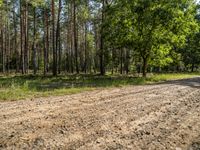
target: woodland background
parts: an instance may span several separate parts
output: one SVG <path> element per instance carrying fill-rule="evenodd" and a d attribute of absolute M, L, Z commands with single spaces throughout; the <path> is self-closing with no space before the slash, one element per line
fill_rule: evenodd
<path fill-rule="evenodd" d="M 197 2 L 193 0 L 96 0 L 2 0 L 0 5 L 0 71 L 5 74 L 19 73 L 24 74 L 40 74 L 47 75 L 52 73 L 55 76 L 59 74 L 78 74 L 82 73 L 91 74 L 99 74 L 103 75 L 107 72 L 114 74 L 118 73 L 123 74 L 142 73 L 144 77 L 149 72 L 167 72 L 198 71 L 200 62 L 200 23 L 199 6 Z"/>

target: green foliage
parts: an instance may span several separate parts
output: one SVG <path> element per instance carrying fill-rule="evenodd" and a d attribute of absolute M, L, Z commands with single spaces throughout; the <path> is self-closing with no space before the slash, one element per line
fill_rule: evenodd
<path fill-rule="evenodd" d="M 31 3 L 34 7 L 44 6 L 45 5 L 45 1 L 43 0 L 30 0 L 27 2 Z"/>
<path fill-rule="evenodd" d="M 107 32 L 105 32 L 108 41 L 110 41 L 110 46 L 127 47 L 127 46 L 139 52 L 140 56 L 144 59 L 149 60 L 151 64 L 159 66 L 164 66 L 172 62 L 173 60 L 170 56 L 170 51 L 176 47 L 184 47 L 187 38 L 190 34 L 198 29 L 198 25 L 195 19 L 195 3 L 191 0 L 187 1 L 183 0 L 167 0 L 169 1 L 162 0 L 158 1 L 150 0 L 141 0 L 131 1 L 125 0 L 123 1 L 116 1 L 114 5 L 108 10 L 107 22 L 105 24 L 108 28 Z"/>
<path fill-rule="evenodd" d="M 190 34 L 187 38 L 186 46 L 184 48 L 180 49 L 179 48 L 179 53 L 182 55 L 183 61 L 187 67 L 190 67 L 193 72 L 195 67 L 197 67 L 200 63 L 200 40 L 199 42 L 200 36 L 200 21 L 199 6 L 197 6 L 197 12 L 198 12 L 196 16 L 196 19 L 198 23 L 198 30 L 194 30 L 192 34 Z"/>

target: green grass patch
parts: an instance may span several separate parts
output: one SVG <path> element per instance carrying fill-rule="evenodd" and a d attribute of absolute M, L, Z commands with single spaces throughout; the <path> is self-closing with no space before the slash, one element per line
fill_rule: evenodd
<path fill-rule="evenodd" d="M 152 75 L 147 78 L 138 77 L 131 75 L 132 76 L 109 75 L 104 76 L 92 75 L 71 75 L 54 77 L 50 76 L 46 77 L 40 76 L 33 76 L 29 75 L 25 76 L 0 76 L 0 101 L 11 100 L 31 99 L 32 98 L 39 97 L 54 96 L 72 94 L 95 89 L 100 88 L 118 87 L 130 85 L 139 85 L 150 84 L 170 80 L 182 79 L 187 78 L 195 77 L 200 75 L 199 73 L 195 73 L 191 74 L 187 73 L 178 73 L 176 74 L 160 74 Z"/>
<path fill-rule="evenodd" d="M 200 73 L 173 73 L 169 74 L 156 74 L 152 76 L 150 76 L 150 77 L 146 79 L 147 83 L 150 82 L 148 83 L 153 83 L 166 81 L 173 80 L 183 79 L 195 77 L 200 76 Z"/>

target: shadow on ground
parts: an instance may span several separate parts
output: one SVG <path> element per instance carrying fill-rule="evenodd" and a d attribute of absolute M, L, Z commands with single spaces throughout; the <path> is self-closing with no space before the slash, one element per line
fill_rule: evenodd
<path fill-rule="evenodd" d="M 170 84 L 174 84 L 178 85 L 187 86 L 194 88 L 196 88 L 200 89 L 200 77 L 194 77 L 196 78 L 184 79 L 180 80 L 170 81 L 165 82 L 166 85 L 166 83 Z"/>
<path fill-rule="evenodd" d="M 16 87 L 24 87 L 30 89 L 28 90 L 33 90 L 41 92 L 44 91 L 48 91 L 66 88 L 64 89 L 71 88 L 79 88 L 100 87 L 106 87 L 128 85 L 140 85 L 144 83 L 145 79 L 143 78 L 139 78 L 131 76 L 109 76 L 89 75 L 68 75 L 66 76 L 60 76 L 56 77 L 50 76 L 45 77 L 39 76 L 20 76 L 4 77 L 0 77 L 0 89 L 1 87 L 5 88 L 9 88 L 13 86 Z"/>
<path fill-rule="evenodd" d="M 151 82 L 151 79 L 132 76 L 110 76 L 88 75 L 71 75 L 54 77 L 52 76 L 42 77 L 44 76 L 34 76 L 28 75 L 30 76 L 16 76 L 4 77 L 0 77 L 0 88 L 7 88 L 14 87 L 25 88 L 29 90 L 32 90 L 40 92 L 50 91 L 58 89 L 77 88 L 101 87 L 116 87 L 126 85 L 142 85 L 148 83 L 148 81 Z M 200 88 L 200 77 L 199 77 L 194 78 L 181 80 L 168 81 L 161 83 L 153 83 L 156 84 L 173 84 L 187 86 L 194 88 Z"/>
<path fill-rule="evenodd" d="M 197 137 L 193 143 L 190 143 L 192 144 L 188 146 L 188 150 L 200 150 L 200 135 L 199 137 Z"/>

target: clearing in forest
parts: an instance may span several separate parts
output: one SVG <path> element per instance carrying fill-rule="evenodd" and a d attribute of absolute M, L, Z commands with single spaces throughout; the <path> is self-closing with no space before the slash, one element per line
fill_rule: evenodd
<path fill-rule="evenodd" d="M 187 149 L 191 148 L 199 150 L 200 148 L 200 77 L 174 81 L 170 81 L 160 84 L 140 86 L 118 87 L 102 90 L 96 90 L 73 95 L 44 98 L 38 98 L 33 100 L 10 102 L 4 102 L 0 103 L 0 149 L 45 149 L 49 148 L 54 149 L 56 148 L 65 149 L 99 150 L 104 149 L 174 149 Z"/>

